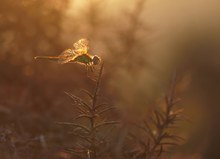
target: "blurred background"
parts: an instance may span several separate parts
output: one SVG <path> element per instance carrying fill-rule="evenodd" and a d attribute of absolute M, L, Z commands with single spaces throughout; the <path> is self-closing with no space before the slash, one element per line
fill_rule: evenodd
<path fill-rule="evenodd" d="M 189 140 L 169 157 L 176 159 L 190 159 L 205 158 L 210 159 L 219 158 L 218 149 L 220 141 L 220 127 L 218 122 L 220 118 L 219 98 L 220 88 L 219 80 L 220 76 L 219 51 L 220 29 L 220 2 L 213 0 L 167 1 L 155 0 L 54 0 L 0 0 L 0 135 L 0 158 L 8 159 L 17 156 L 24 159 L 29 158 L 68 158 L 67 154 L 63 153 L 63 148 L 73 143 L 66 134 L 65 130 L 54 123 L 58 121 L 64 121 L 72 119 L 74 115 L 72 111 L 71 101 L 63 92 L 77 93 L 80 88 L 92 89 L 92 83 L 86 76 L 86 71 L 85 67 L 74 64 L 59 65 L 53 62 L 41 61 L 35 61 L 34 57 L 40 55 L 58 55 L 64 50 L 72 47 L 73 43 L 82 38 L 88 38 L 90 42 L 90 53 L 99 55 L 105 63 L 105 68 L 102 83 L 103 95 L 121 110 L 123 121 L 136 121 L 140 116 L 144 116 L 156 101 L 163 96 L 167 89 L 169 80 L 174 70 L 184 76 L 184 100 L 183 107 L 191 122 L 181 124 L 178 132 Z M 16 146 L 5 141 L 8 136 L 20 146 Z M 14 155 L 15 146 L 19 148 Z"/>

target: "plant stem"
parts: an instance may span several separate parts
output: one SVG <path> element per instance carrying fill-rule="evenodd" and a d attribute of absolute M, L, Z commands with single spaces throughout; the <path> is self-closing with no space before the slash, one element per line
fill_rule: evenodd
<path fill-rule="evenodd" d="M 98 77 L 96 81 L 96 85 L 95 90 L 93 94 L 92 103 L 91 111 L 90 114 L 91 112 L 90 125 L 91 125 L 90 129 L 92 136 L 91 150 L 93 154 L 92 159 L 97 159 L 97 153 L 95 139 L 96 141 L 96 135 L 95 120 L 96 116 L 95 115 L 96 111 L 96 107 L 97 101 L 100 85 L 101 78 L 103 69 L 103 65 L 102 63 L 101 67 Z"/>

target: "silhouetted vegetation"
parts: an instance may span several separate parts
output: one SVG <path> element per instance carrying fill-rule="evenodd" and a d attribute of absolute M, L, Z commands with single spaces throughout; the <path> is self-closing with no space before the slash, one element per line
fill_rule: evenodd
<path fill-rule="evenodd" d="M 169 158 L 176 159 L 189 158 L 198 159 L 203 158 L 212 159 L 219 158 L 218 147 L 220 142 L 219 133 L 220 129 L 218 125 L 220 111 L 219 106 L 219 26 L 219 2 L 212 2 L 195 0 L 188 2 L 184 1 L 166 2 L 161 1 L 133 0 L 124 1 L 110 0 L 106 1 L 96 0 L 1 0 L 0 5 L 0 134 L 0 159 L 42 159 L 46 158 L 65 159 L 159 159 Z M 50 56 L 57 57 L 67 48 L 74 48 L 73 43 L 82 38 L 88 39 L 90 43 L 88 54 L 89 55 L 68 63 L 60 65 L 53 61 L 39 60 L 34 60 L 34 56 Z M 102 64 L 94 65 L 93 56 L 100 57 Z M 87 67 L 74 62 L 81 59 Z"/>

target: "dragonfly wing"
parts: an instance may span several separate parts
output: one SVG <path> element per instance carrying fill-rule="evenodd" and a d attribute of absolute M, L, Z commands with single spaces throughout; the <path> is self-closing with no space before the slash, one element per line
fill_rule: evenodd
<path fill-rule="evenodd" d="M 68 49 L 66 50 L 65 50 L 58 56 L 59 58 L 58 62 L 61 64 L 67 63 L 75 58 L 76 54 L 75 53 L 72 49 Z"/>
<path fill-rule="evenodd" d="M 73 44 L 74 50 L 75 53 L 80 54 L 86 54 L 88 52 L 89 48 L 89 41 L 86 39 L 80 39 L 80 40 Z"/>

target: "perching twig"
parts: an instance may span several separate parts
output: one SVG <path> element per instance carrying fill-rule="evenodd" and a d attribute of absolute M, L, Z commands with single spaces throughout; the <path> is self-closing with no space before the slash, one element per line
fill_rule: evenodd
<path fill-rule="evenodd" d="M 97 77 L 94 81 L 95 81 L 95 85 L 94 92 L 92 93 L 87 90 L 81 89 L 86 95 L 88 95 L 91 101 L 87 101 L 79 97 L 69 93 L 65 93 L 74 101 L 73 105 L 76 107 L 79 114 L 78 116 L 74 118 L 74 123 L 68 122 L 61 122 L 57 123 L 60 124 L 70 126 L 77 128 L 72 131 L 71 134 L 78 138 L 83 144 L 84 153 L 81 153 L 81 157 L 84 158 L 82 157 L 89 159 L 97 159 L 104 155 L 103 154 L 101 150 L 105 147 L 100 147 L 101 144 L 105 143 L 105 139 L 100 137 L 100 130 L 99 128 L 111 125 L 117 124 L 119 123 L 118 121 L 106 120 L 102 114 L 107 113 L 113 109 L 114 107 L 109 105 L 108 103 L 99 103 L 99 97 L 100 99 L 99 90 L 100 92 L 101 79 L 103 71 L 103 64 L 102 64 Z M 87 121 L 87 124 L 80 124 L 82 119 Z M 78 153 L 77 156 L 79 155 Z"/>

